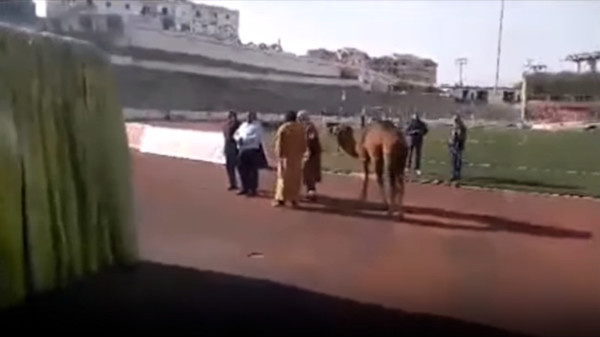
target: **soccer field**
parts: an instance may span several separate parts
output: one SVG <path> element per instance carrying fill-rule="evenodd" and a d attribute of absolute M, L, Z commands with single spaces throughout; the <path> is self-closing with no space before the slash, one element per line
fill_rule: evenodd
<path fill-rule="evenodd" d="M 478 127 L 469 129 L 463 168 L 463 184 L 543 192 L 585 195 L 600 197 L 600 131 L 562 131 L 558 132 L 496 128 L 487 128 Z M 437 127 L 431 129 L 426 138 L 423 151 L 422 168 L 424 178 L 445 180 L 449 178 L 450 168 L 448 164 L 449 158 L 446 144 L 450 131 L 449 127 Z M 323 169 L 339 172 L 361 172 L 361 167 L 358 161 L 337 150 L 335 138 L 324 131 L 321 133 L 324 150 L 323 159 Z"/>

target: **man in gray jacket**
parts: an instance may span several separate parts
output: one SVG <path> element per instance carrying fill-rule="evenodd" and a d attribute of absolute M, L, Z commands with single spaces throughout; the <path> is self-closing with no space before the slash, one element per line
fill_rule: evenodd
<path fill-rule="evenodd" d="M 421 159 L 422 149 L 424 137 L 428 132 L 428 128 L 425 122 L 422 121 L 418 113 L 414 113 L 411 120 L 408 125 L 406 130 L 406 134 L 408 135 L 409 150 L 407 164 L 407 169 L 410 169 L 414 159 L 414 168 L 417 175 L 421 175 Z"/>

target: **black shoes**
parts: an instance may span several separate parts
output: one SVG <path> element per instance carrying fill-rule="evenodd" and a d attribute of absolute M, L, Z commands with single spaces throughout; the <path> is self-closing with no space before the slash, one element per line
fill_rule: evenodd
<path fill-rule="evenodd" d="M 246 195 L 248 197 L 253 197 L 257 196 L 257 192 L 255 191 L 248 191 L 242 190 L 238 192 L 237 195 Z"/>

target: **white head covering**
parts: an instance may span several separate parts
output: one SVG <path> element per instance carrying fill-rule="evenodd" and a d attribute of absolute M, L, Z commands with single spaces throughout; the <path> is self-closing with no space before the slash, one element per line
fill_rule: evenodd
<path fill-rule="evenodd" d="M 297 119 L 300 121 L 308 121 L 310 120 L 309 116 L 309 112 L 306 110 L 300 110 L 297 115 Z"/>

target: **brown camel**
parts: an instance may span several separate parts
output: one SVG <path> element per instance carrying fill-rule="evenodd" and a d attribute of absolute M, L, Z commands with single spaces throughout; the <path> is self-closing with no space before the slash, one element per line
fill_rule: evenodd
<path fill-rule="evenodd" d="M 403 215 L 404 177 L 404 170 L 407 158 L 408 149 L 403 132 L 390 121 L 374 121 L 362 129 L 361 137 L 357 143 L 352 127 L 345 125 L 338 126 L 335 133 L 339 146 L 349 155 L 362 161 L 363 165 L 363 182 L 359 200 L 366 201 L 369 178 L 369 167 L 373 161 L 377 180 L 380 190 L 382 199 L 390 215 L 394 215 L 396 210 L 401 219 Z M 385 189 L 384 178 L 385 169 L 390 190 L 389 199 Z"/>

